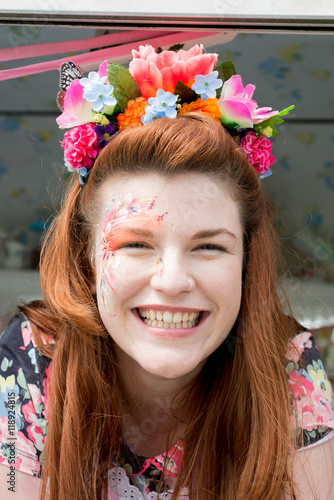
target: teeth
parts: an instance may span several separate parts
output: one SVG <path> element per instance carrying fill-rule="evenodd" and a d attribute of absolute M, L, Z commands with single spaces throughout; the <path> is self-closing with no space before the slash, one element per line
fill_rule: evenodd
<path fill-rule="evenodd" d="M 164 312 L 163 317 L 163 321 L 167 323 L 171 323 L 173 322 L 173 318 L 172 314 L 168 311 L 166 312 Z M 162 315 L 159 313 L 158 313 L 157 314 L 158 317 L 158 314 Z"/>
<path fill-rule="evenodd" d="M 147 325 L 155 327 L 172 328 L 170 329 L 179 328 L 192 328 L 198 324 L 199 320 L 200 312 L 182 313 L 184 312 L 179 311 L 173 314 L 169 311 L 163 311 L 145 310 L 139 309 L 139 315 Z"/>
<path fill-rule="evenodd" d="M 169 323 L 161 321 L 153 320 L 146 318 L 142 320 L 144 321 L 144 323 L 150 326 L 155 327 L 162 327 L 172 329 L 179 328 L 181 329 L 192 328 L 197 325 L 197 321 L 196 320 L 183 322 L 173 323 L 175 322 Z"/>
<path fill-rule="evenodd" d="M 182 316 L 181 312 L 176 312 L 178 313 L 175 313 L 173 317 L 173 321 L 174 323 L 178 323 L 182 321 Z"/>
<path fill-rule="evenodd" d="M 141 318 L 146 318 L 152 320 L 162 321 L 165 323 L 180 323 L 194 320 L 198 318 L 201 312 L 193 312 L 189 313 L 187 312 L 183 313 L 180 311 L 173 314 L 169 311 L 163 311 L 145 310 L 139 309 L 139 314 Z"/>

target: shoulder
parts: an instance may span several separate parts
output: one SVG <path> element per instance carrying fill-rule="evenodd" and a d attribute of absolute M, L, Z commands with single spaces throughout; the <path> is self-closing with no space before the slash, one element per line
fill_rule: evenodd
<path fill-rule="evenodd" d="M 313 336 L 310 332 L 302 332 L 292 338 L 289 344 L 286 356 L 287 360 L 286 369 L 289 376 L 289 388 L 291 396 L 291 427 L 293 434 L 296 439 L 298 447 L 319 444 L 333 435 L 334 429 L 334 396 L 332 386 L 327 374 L 320 352 L 317 348 L 315 340 Z"/>
<path fill-rule="evenodd" d="M 11 460 L 14 460 L 16 469 L 33 475 L 39 474 L 41 457 L 44 448 L 44 444 L 47 428 L 47 392 L 51 369 L 51 361 L 40 352 L 35 343 L 30 322 L 22 313 L 14 317 L 0 337 L 0 464 L 11 466 Z M 13 456 L 12 441 L 15 443 Z"/>

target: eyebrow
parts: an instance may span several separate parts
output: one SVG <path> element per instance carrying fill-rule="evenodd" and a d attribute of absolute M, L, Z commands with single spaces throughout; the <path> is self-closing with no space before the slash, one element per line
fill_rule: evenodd
<path fill-rule="evenodd" d="M 220 228 L 218 229 L 211 229 L 213 230 L 208 229 L 199 231 L 192 236 L 191 240 L 203 239 L 213 237 L 221 234 L 229 236 L 233 238 L 233 239 L 237 239 L 237 236 L 232 232 L 225 228 Z M 120 232 L 129 233 L 135 234 L 135 235 L 143 237 L 153 237 L 153 233 L 149 230 L 135 227 L 131 228 L 130 226 L 125 229 L 119 229 Z"/>

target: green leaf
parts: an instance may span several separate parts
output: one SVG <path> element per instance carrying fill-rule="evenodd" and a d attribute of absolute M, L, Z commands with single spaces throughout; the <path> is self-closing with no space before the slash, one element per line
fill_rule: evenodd
<path fill-rule="evenodd" d="M 261 131 L 267 127 L 271 127 L 273 132 L 272 133 L 273 136 L 277 136 L 278 132 L 275 126 L 279 125 L 285 122 L 284 121 L 284 120 L 280 118 L 280 116 L 284 116 L 288 114 L 293 108 L 294 110 L 294 105 L 292 105 L 278 113 L 278 114 L 268 118 L 268 119 L 262 122 L 254 127 L 257 132 L 261 133 Z"/>
<path fill-rule="evenodd" d="M 272 134 L 273 136 L 277 136 L 278 134 L 279 133 L 275 127 L 280 124 L 284 123 L 284 120 L 279 117 L 282 115 L 288 114 L 290 107 L 285 110 L 282 111 L 284 112 L 279 112 L 278 114 L 268 118 L 269 119 L 265 120 L 259 124 L 255 125 L 255 130 L 260 132 L 264 129 L 268 127 L 271 127 L 273 131 Z"/>
<path fill-rule="evenodd" d="M 5 372 L 7 369 L 9 365 L 9 360 L 5 357 L 4 357 L 1 363 L 1 367 L 0 367 L 3 372 Z"/>
<path fill-rule="evenodd" d="M 232 61 L 226 61 L 222 63 L 217 63 L 215 67 L 214 66 L 214 70 L 218 71 L 218 78 L 222 79 L 223 81 L 224 82 L 228 80 L 234 75 L 236 75 L 236 70 L 234 65 Z"/>
<path fill-rule="evenodd" d="M 120 108 L 121 112 L 124 112 L 128 101 L 137 97 L 140 96 L 140 92 L 135 80 L 127 68 L 121 65 L 114 63 L 108 63 L 107 67 L 107 71 L 109 84 L 113 85 L 114 89 L 113 93 L 115 97 Z"/>
<path fill-rule="evenodd" d="M 167 50 L 171 51 L 175 51 L 176 52 L 180 50 L 184 47 L 185 44 L 183 43 L 184 44 L 180 43 L 182 44 L 175 44 L 169 47 Z M 163 50 L 162 47 L 157 47 L 155 51 L 159 54 L 164 51 Z"/>
<path fill-rule="evenodd" d="M 184 84 L 180 81 L 178 81 L 174 91 L 174 95 L 178 95 L 182 103 L 187 102 L 185 103 L 189 103 L 196 100 L 197 98 L 197 94 L 189 87 Z"/>
<path fill-rule="evenodd" d="M 170 46 L 168 50 L 171 51 L 178 51 L 182 49 L 183 49 L 183 48 L 185 44 L 179 43 L 180 44 L 175 44 L 171 46 Z"/>
<path fill-rule="evenodd" d="M 289 114 L 289 112 L 295 108 L 295 107 L 296 106 L 292 105 L 287 108 L 286 108 L 278 113 L 278 116 L 283 116 Z"/>
<path fill-rule="evenodd" d="M 215 71 L 218 71 L 218 78 L 222 79 L 223 83 L 228 80 L 234 75 L 236 75 L 236 70 L 234 65 L 232 61 L 226 61 L 222 63 L 217 63 L 215 67 L 214 68 Z M 219 98 L 221 93 L 222 87 L 219 89 L 217 89 L 217 97 Z"/>
<path fill-rule="evenodd" d="M 25 376 L 23 371 L 22 368 L 19 368 L 18 372 L 17 381 L 20 386 L 24 389 L 28 390 Z"/>

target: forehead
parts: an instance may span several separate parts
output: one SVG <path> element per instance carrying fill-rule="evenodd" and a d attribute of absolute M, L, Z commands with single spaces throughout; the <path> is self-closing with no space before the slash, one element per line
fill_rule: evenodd
<path fill-rule="evenodd" d="M 142 174 L 144 175 L 126 176 L 114 176 L 102 186 L 100 194 L 101 212 L 99 221 L 103 223 L 108 214 L 118 204 L 131 197 L 136 200 L 154 201 L 152 214 L 158 215 L 168 212 L 164 220 L 164 226 L 171 224 L 175 229 L 179 226 L 185 227 L 192 226 L 214 227 L 220 224 L 234 232 L 238 231 L 242 234 L 239 204 L 232 197 L 229 189 L 224 183 L 215 180 L 205 174 L 195 173 L 178 174 L 170 178 L 154 173 Z"/>

